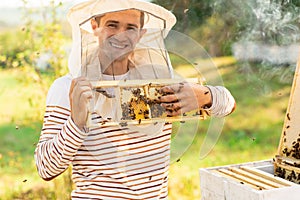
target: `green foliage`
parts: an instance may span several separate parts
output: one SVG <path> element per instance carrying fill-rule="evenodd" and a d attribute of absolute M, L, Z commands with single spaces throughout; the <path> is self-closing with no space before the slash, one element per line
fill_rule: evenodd
<path fill-rule="evenodd" d="M 52 79 L 59 77 L 67 72 L 67 61 L 66 46 L 69 42 L 69 38 L 63 34 L 61 24 L 58 23 L 57 14 L 57 7 L 62 4 L 56 5 L 52 0 L 50 6 L 41 11 L 42 10 L 35 10 L 26 6 L 28 2 L 24 0 L 24 15 L 22 19 L 24 23 L 23 27 L 8 31 L 2 32 L 0 35 L 0 51 L 4 53 L 0 57 L 0 68 L 17 68 L 26 72 L 28 76 L 22 77 L 23 82 L 29 81 L 33 78 L 34 80 L 42 85 L 46 86 L 50 83 L 46 83 L 43 79 L 43 73 L 47 73 L 52 75 Z M 48 60 L 44 60 L 44 62 L 48 68 L 42 69 L 38 64 L 38 60 L 47 54 L 50 55 Z M 39 18 L 38 16 L 44 16 Z"/>
<path fill-rule="evenodd" d="M 234 32 L 236 28 L 235 24 L 234 24 L 236 20 L 231 21 L 224 18 L 229 12 L 227 11 L 215 9 L 218 5 L 218 0 L 187 0 L 174 0 L 170 1 L 154 0 L 153 2 L 163 6 L 173 12 L 177 19 L 177 23 L 173 29 L 186 34 L 187 34 L 197 41 L 201 45 L 205 48 L 212 57 L 228 55 L 231 55 L 231 44 L 235 37 Z"/>
<path fill-rule="evenodd" d="M 251 0 L 247 1 L 243 0 L 173 0 L 169 1 L 157 0 L 153 0 L 153 2 L 163 6 L 174 13 L 177 18 L 177 23 L 173 29 L 191 36 L 203 46 L 212 57 L 217 56 L 232 55 L 231 48 L 231 44 L 237 41 L 245 40 L 248 41 L 261 42 L 274 45 L 288 45 L 299 41 L 300 37 L 299 31 L 300 9 L 299 10 L 300 0 Z"/>
<path fill-rule="evenodd" d="M 222 20 L 224 20 L 226 24 L 230 24 L 234 27 L 235 33 L 231 39 L 234 40 L 244 40 L 262 42 L 269 44 L 283 45 L 290 44 L 299 40 L 299 15 L 300 13 L 298 0 L 291 1 L 283 0 L 252 0 L 248 1 L 238 0 L 215 0 L 214 8 L 216 13 L 222 14 Z"/>
<path fill-rule="evenodd" d="M 174 13 L 174 14 L 177 18 L 177 23 L 174 28 L 174 30 L 176 30 L 180 32 L 187 33 L 197 27 L 201 25 L 205 22 L 205 19 L 211 15 L 212 11 L 211 5 L 210 7 L 211 1 L 209 0 L 171 0 L 167 1 L 161 0 L 153 0 L 152 2 L 162 6 Z"/>
<path fill-rule="evenodd" d="M 6 76 L 8 71 L 1 71 L 0 78 L 6 80 L 0 87 L 0 103 L 6 106 L 2 108 L 0 117 L 1 123 L 8 122 L 13 123 L 17 126 L 29 123 L 27 122 L 37 121 L 41 122 L 44 112 L 44 106 L 45 100 L 49 86 L 55 78 L 67 73 L 67 63 L 66 46 L 70 40 L 62 31 L 62 27 L 58 22 L 56 14 L 57 7 L 53 0 L 51 5 L 42 11 L 49 13 L 47 17 L 35 19 L 38 14 L 44 15 L 33 8 L 26 7 L 26 1 L 24 1 L 24 16 L 22 20 L 24 23 L 23 28 L 18 28 L 0 33 L 0 52 L 4 52 L 0 54 L 0 69 L 10 69 L 11 76 Z M 50 67 L 42 70 L 38 65 L 38 60 L 46 54 L 50 54 L 49 59 L 44 62 Z M 16 93 L 14 87 L 22 87 Z"/>
<path fill-rule="evenodd" d="M 0 34 L 0 49 L 1 53 L 0 60 L 0 67 L 3 68 L 15 68 L 23 65 L 23 64 L 28 62 L 30 58 L 28 54 L 28 50 L 30 47 L 30 42 L 26 39 L 26 35 L 23 31 L 17 30 L 11 30 L 13 31 L 9 31 Z"/>
<path fill-rule="evenodd" d="M 203 45 L 203 46 L 209 54 L 210 56 L 215 57 L 221 56 L 224 55 L 231 55 L 231 46 L 232 42 L 231 40 L 234 30 L 231 29 L 235 28 L 229 24 L 226 24 L 229 22 L 224 21 L 219 13 L 216 13 L 206 19 L 202 26 L 199 26 L 191 31 L 191 37 L 196 38 L 197 38 L 198 42 Z"/>

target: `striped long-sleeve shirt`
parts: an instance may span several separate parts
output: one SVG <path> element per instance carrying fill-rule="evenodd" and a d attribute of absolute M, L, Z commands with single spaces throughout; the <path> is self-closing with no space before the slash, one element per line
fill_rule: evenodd
<path fill-rule="evenodd" d="M 162 128 L 158 133 L 149 135 L 127 127 L 109 126 L 104 125 L 99 127 L 90 129 L 88 133 L 83 132 L 78 129 L 70 117 L 69 91 L 71 82 L 71 76 L 65 76 L 56 80 L 51 87 L 48 93 L 43 126 L 39 142 L 35 152 L 35 158 L 38 171 L 41 177 L 46 180 L 50 180 L 63 173 L 72 164 L 72 178 L 76 187 L 72 194 L 72 199 L 141 199 L 167 199 L 168 189 L 168 171 L 170 160 L 170 139 L 172 124 L 162 124 Z M 213 101 L 210 110 L 214 116 L 224 116 L 230 113 L 235 106 L 235 102 L 229 91 L 223 87 L 214 87 L 208 86 L 211 90 Z M 93 118 L 95 120 L 100 119 L 95 112 Z"/>
<path fill-rule="evenodd" d="M 46 180 L 50 180 L 64 172 L 72 164 L 72 178 L 76 187 L 72 194 L 72 199 L 167 199 L 168 171 L 170 156 L 170 143 L 171 125 L 164 125 L 163 130 L 157 135 L 150 137 L 131 130 L 125 127 L 111 126 L 103 126 L 92 129 L 87 133 L 80 131 L 73 122 L 70 116 L 70 109 L 68 96 L 71 79 L 68 75 L 55 81 L 51 87 L 48 94 L 43 126 L 39 142 L 36 149 L 35 154 L 36 163 L 40 176 Z"/>

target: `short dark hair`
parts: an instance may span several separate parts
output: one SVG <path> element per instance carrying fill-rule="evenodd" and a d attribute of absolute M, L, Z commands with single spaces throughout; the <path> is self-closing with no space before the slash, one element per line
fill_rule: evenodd
<path fill-rule="evenodd" d="M 140 11 L 141 15 L 140 16 L 140 23 L 142 29 L 144 25 L 145 13 L 143 11 Z M 102 16 L 105 16 L 103 15 L 95 17 L 95 21 L 97 22 L 98 26 L 100 25 L 100 21 Z"/>

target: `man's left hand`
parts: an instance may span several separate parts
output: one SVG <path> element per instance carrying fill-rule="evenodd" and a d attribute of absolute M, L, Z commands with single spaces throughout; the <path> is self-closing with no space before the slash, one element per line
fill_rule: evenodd
<path fill-rule="evenodd" d="M 206 107 L 210 107 L 212 103 L 212 98 L 210 90 L 206 87 L 205 86 L 193 83 L 189 83 L 185 82 L 186 83 L 181 83 L 163 87 L 160 92 L 164 95 L 160 98 L 161 104 L 166 110 L 168 116 L 175 116 L 182 115 L 183 113 L 202 108 Z"/>

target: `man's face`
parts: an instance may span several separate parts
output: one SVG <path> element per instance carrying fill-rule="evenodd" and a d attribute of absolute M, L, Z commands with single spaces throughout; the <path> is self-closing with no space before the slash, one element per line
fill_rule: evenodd
<path fill-rule="evenodd" d="M 140 21 L 141 13 L 136 10 L 126 10 L 124 11 L 114 12 L 106 14 L 100 18 L 99 28 L 94 29 L 94 33 L 98 38 L 100 52 L 105 54 L 107 58 L 113 59 L 110 61 L 116 60 L 123 59 L 127 57 L 132 51 L 135 47 L 139 40 L 143 34 L 141 27 Z"/>

